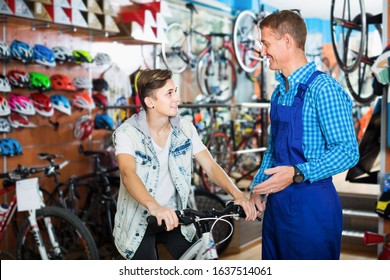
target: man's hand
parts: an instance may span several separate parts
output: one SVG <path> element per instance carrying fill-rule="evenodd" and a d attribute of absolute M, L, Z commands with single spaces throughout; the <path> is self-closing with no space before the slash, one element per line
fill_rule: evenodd
<path fill-rule="evenodd" d="M 263 173 L 267 175 L 272 175 L 267 180 L 257 185 L 253 189 L 253 194 L 269 194 L 277 192 L 282 190 L 289 186 L 293 182 L 294 170 L 293 166 L 277 166 L 277 167 L 266 169 Z"/>
<path fill-rule="evenodd" d="M 250 199 L 255 205 L 257 209 L 257 217 L 260 217 L 265 210 L 266 209 L 265 198 L 262 197 L 262 196 L 255 194 L 252 193 Z"/>

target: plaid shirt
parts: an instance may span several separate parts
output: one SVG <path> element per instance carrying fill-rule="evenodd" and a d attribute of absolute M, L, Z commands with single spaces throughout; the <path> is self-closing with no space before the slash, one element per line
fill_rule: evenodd
<path fill-rule="evenodd" d="M 322 74 L 318 76 L 312 83 L 306 93 L 302 111 L 303 121 L 303 151 L 307 162 L 296 165 L 304 175 L 306 180 L 313 182 L 330 177 L 334 175 L 342 172 L 356 165 L 359 159 L 359 151 L 353 124 L 352 115 L 352 101 L 348 94 L 331 76 Z M 288 77 L 289 88 L 286 92 L 285 78 L 281 73 L 277 77 L 279 84 L 274 91 L 271 98 L 271 102 L 275 99 L 276 93 L 281 92 L 277 103 L 287 106 L 291 106 L 293 102 L 299 83 L 305 83 L 311 75 L 316 69 L 315 63 L 311 62 L 297 70 Z M 268 148 L 262 160 L 262 164 L 254 179 L 250 188 L 251 189 L 256 185 L 266 180 L 270 176 L 264 174 L 264 170 L 273 167 L 274 160 L 273 156 L 272 135 L 269 135 L 269 139 Z"/>

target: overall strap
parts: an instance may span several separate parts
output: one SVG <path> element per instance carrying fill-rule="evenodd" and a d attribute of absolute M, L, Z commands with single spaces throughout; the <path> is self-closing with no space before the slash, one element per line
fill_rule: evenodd
<path fill-rule="evenodd" d="M 315 70 L 304 85 L 304 83 L 300 83 L 298 87 L 298 91 L 297 96 L 301 98 L 302 98 L 305 93 L 309 87 L 310 85 L 315 79 L 318 75 L 325 74 L 324 72 L 317 70 L 316 71 Z"/>

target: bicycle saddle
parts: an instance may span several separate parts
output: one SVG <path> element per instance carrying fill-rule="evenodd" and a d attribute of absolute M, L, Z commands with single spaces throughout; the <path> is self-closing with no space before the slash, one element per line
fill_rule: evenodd
<path fill-rule="evenodd" d="M 63 158 L 63 156 L 62 155 L 58 155 L 46 153 L 39 153 L 38 156 L 41 159 L 52 160 L 56 158 L 61 158 L 59 157 Z"/>

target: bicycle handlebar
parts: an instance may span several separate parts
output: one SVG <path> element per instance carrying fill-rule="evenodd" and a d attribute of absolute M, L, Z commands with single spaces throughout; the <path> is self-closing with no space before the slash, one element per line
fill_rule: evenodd
<path fill-rule="evenodd" d="M 203 210 L 201 211 L 189 208 L 181 210 L 176 210 L 175 212 L 179 220 L 179 223 L 183 225 L 188 225 L 199 221 L 199 219 L 218 218 L 222 217 L 226 215 L 230 215 L 236 218 L 244 218 L 246 217 L 245 213 L 243 209 L 240 205 L 234 204 L 233 202 L 229 202 L 225 208 L 221 210 L 212 209 L 210 210 Z M 151 215 L 147 219 L 148 224 L 153 225 L 157 225 L 157 218 Z M 164 220 L 162 226 L 166 227 L 165 226 Z"/>

